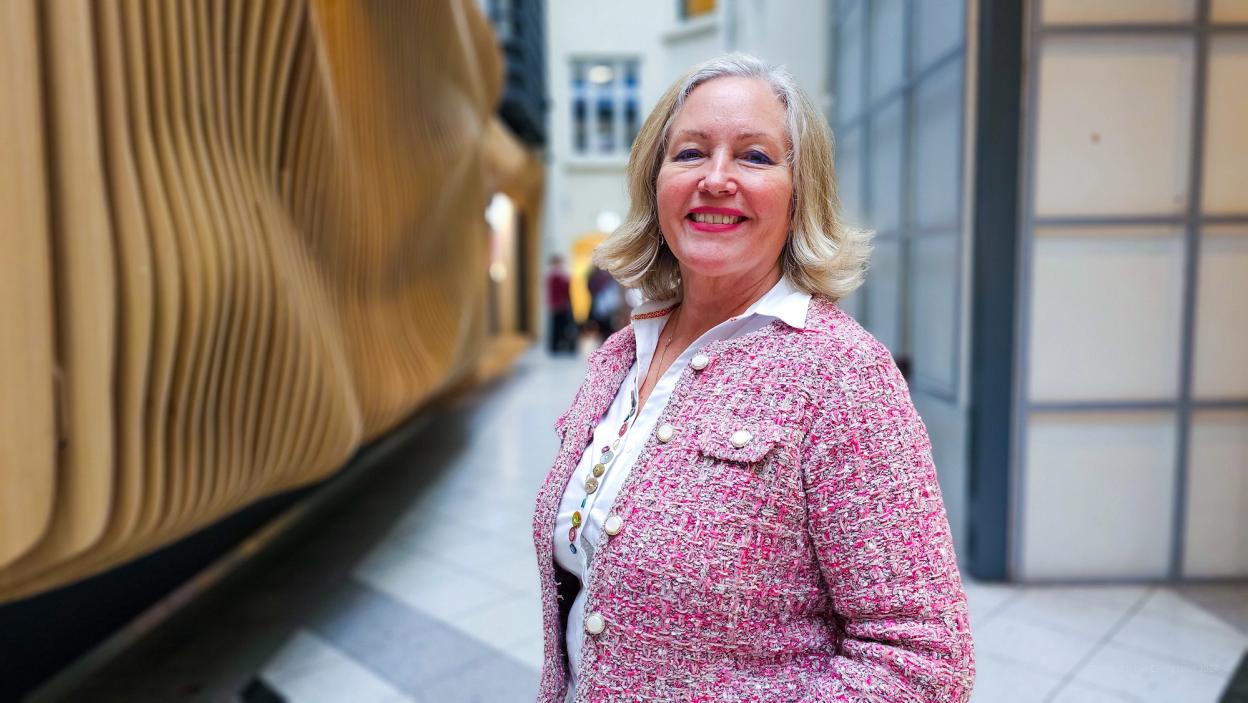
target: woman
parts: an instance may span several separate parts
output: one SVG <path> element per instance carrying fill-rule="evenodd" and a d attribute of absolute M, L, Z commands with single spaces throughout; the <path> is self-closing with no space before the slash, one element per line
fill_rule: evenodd
<path fill-rule="evenodd" d="M 563 442 L 538 498 L 534 526 L 541 573 L 546 642 L 539 701 L 966 701 L 974 678 L 973 650 L 965 598 L 925 430 L 889 352 L 834 303 L 862 282 L 867 238 L 839 221 L 829 135 L 822 118 L 788 75 L 738 53 L 697 66 L 664 94 L 637 137 L 629 162 L 630 213 L 626 222 L 596 253 L 596 260 L 624 286 L 640 288 L 649 300 L 589 360 L 587 378 L 556 426 Z"/>

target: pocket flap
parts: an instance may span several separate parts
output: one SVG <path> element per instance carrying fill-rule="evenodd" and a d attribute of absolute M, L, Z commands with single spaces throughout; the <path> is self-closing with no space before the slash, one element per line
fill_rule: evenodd
<path fill-rule="evenodd" d="M 751 464 L 761 461 L 783 437 L 787 430 L 780 425 L 742 422 L 738 425 L 719 425 L 702 428 L 699 433 L 698 443 L 701 454 L 723 460 Z M 738 443 L 745 440 L 739 448 L 734 443 L 734 436 Z"/>

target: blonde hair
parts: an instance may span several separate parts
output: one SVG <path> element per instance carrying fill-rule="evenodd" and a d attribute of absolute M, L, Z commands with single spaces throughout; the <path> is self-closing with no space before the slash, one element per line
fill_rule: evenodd
<path fill-rule="evenodd" d="M 849 294 L 863 282 L 870 251 L 870 232 L 854 228 L 843 222 L 836 186 L 831 133 L 820 113 L 786 70 L 769 66 L 752 55 L 732 53 L 696 65 L 667 90 L 646 119 L 632 146 L 627 173 L 630 206 L 623 224 L 594 252 L 594 263 L 611 273 L 622 286 L 639 289 L 647 299 L 660 300 L 678 296 L 681 282 L 679 263 L 662 238 L 657 210 L 656 180 L 666 152 L 670 126 L 694 88 L 716 78 L 732 76 L 753 78 L 767 82 L 785 108 L 789 142 L 788 161 L 793 174 L 793 199 L 790 212 L 790 231 L 781 254 L 781 271 L 797 288 L 812 294 L 821 294 L 835 301 Z"/>

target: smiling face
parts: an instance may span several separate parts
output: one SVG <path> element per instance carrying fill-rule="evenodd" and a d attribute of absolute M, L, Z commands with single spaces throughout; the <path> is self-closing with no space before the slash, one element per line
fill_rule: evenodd
<path fill-rule="evenodd" d="M 757 281 L 779 270 L 779 259 L 788 234 L 793 190 L 792 174 L 786 155 L 789 146 L 784 106 L 766 83 L 758 79 L 732 76 L 713 79 L 693 89 L 672 124 L 656 185 L 659 225 L 672 252 L 679 261 L 686 285 L 693 278 Z"/>

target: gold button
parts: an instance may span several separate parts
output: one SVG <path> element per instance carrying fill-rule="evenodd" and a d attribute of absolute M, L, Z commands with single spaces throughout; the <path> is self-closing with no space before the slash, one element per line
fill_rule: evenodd
<path fill-rule="evenodd" d="M 605 628 L 605 621 L 601 614 L 597 612 L 593 612 L 586 616 L 584 623 L 585 630 L 592 635 L 600 634 Z"/>
<path fill-rule="evenodd" d="M 608 535 L 613 536 L 619 533 L 623 525 L 623 519 L 619 514 L 611 513 L 606 519 L 604 523 L 604 530 Z"/>
<path fill-rule="evenodd" d="M 594 493 L 597 489 L 599 487 L 599 483 L 597 479 L 593 477 L 590 477 L 586 479 L 584 486 L 586 492 L 590 494 Z"/>
<path fill-rule="evenodd" d="M 700 371 L 706 368 L 710 362 L 710 357 L 704 353 L 700 352 L 692 357 L 690 364 L 695 371 Z"/>
<path fill-rule="evenodd" d="M 658 428 L 657 433 L 656 432 L 659 441 L 665 443 L 671 440 L 674 434 L 674 428 L 669 424 L 664 424 Z"/>
<path fill-rule="evenodd" d="M 734 447 L 739 449 L 742 448 L 752 440 L 752 434 L 746 430 L 737 430 L 730 436 L 730 442 Z"/>
<path fill-rule="evenodd" d="M 592 469 L 592 473 L 594 477 L 601 477 L 605 471 L 605 464 L 599 463 L 594 465 Z"/>

